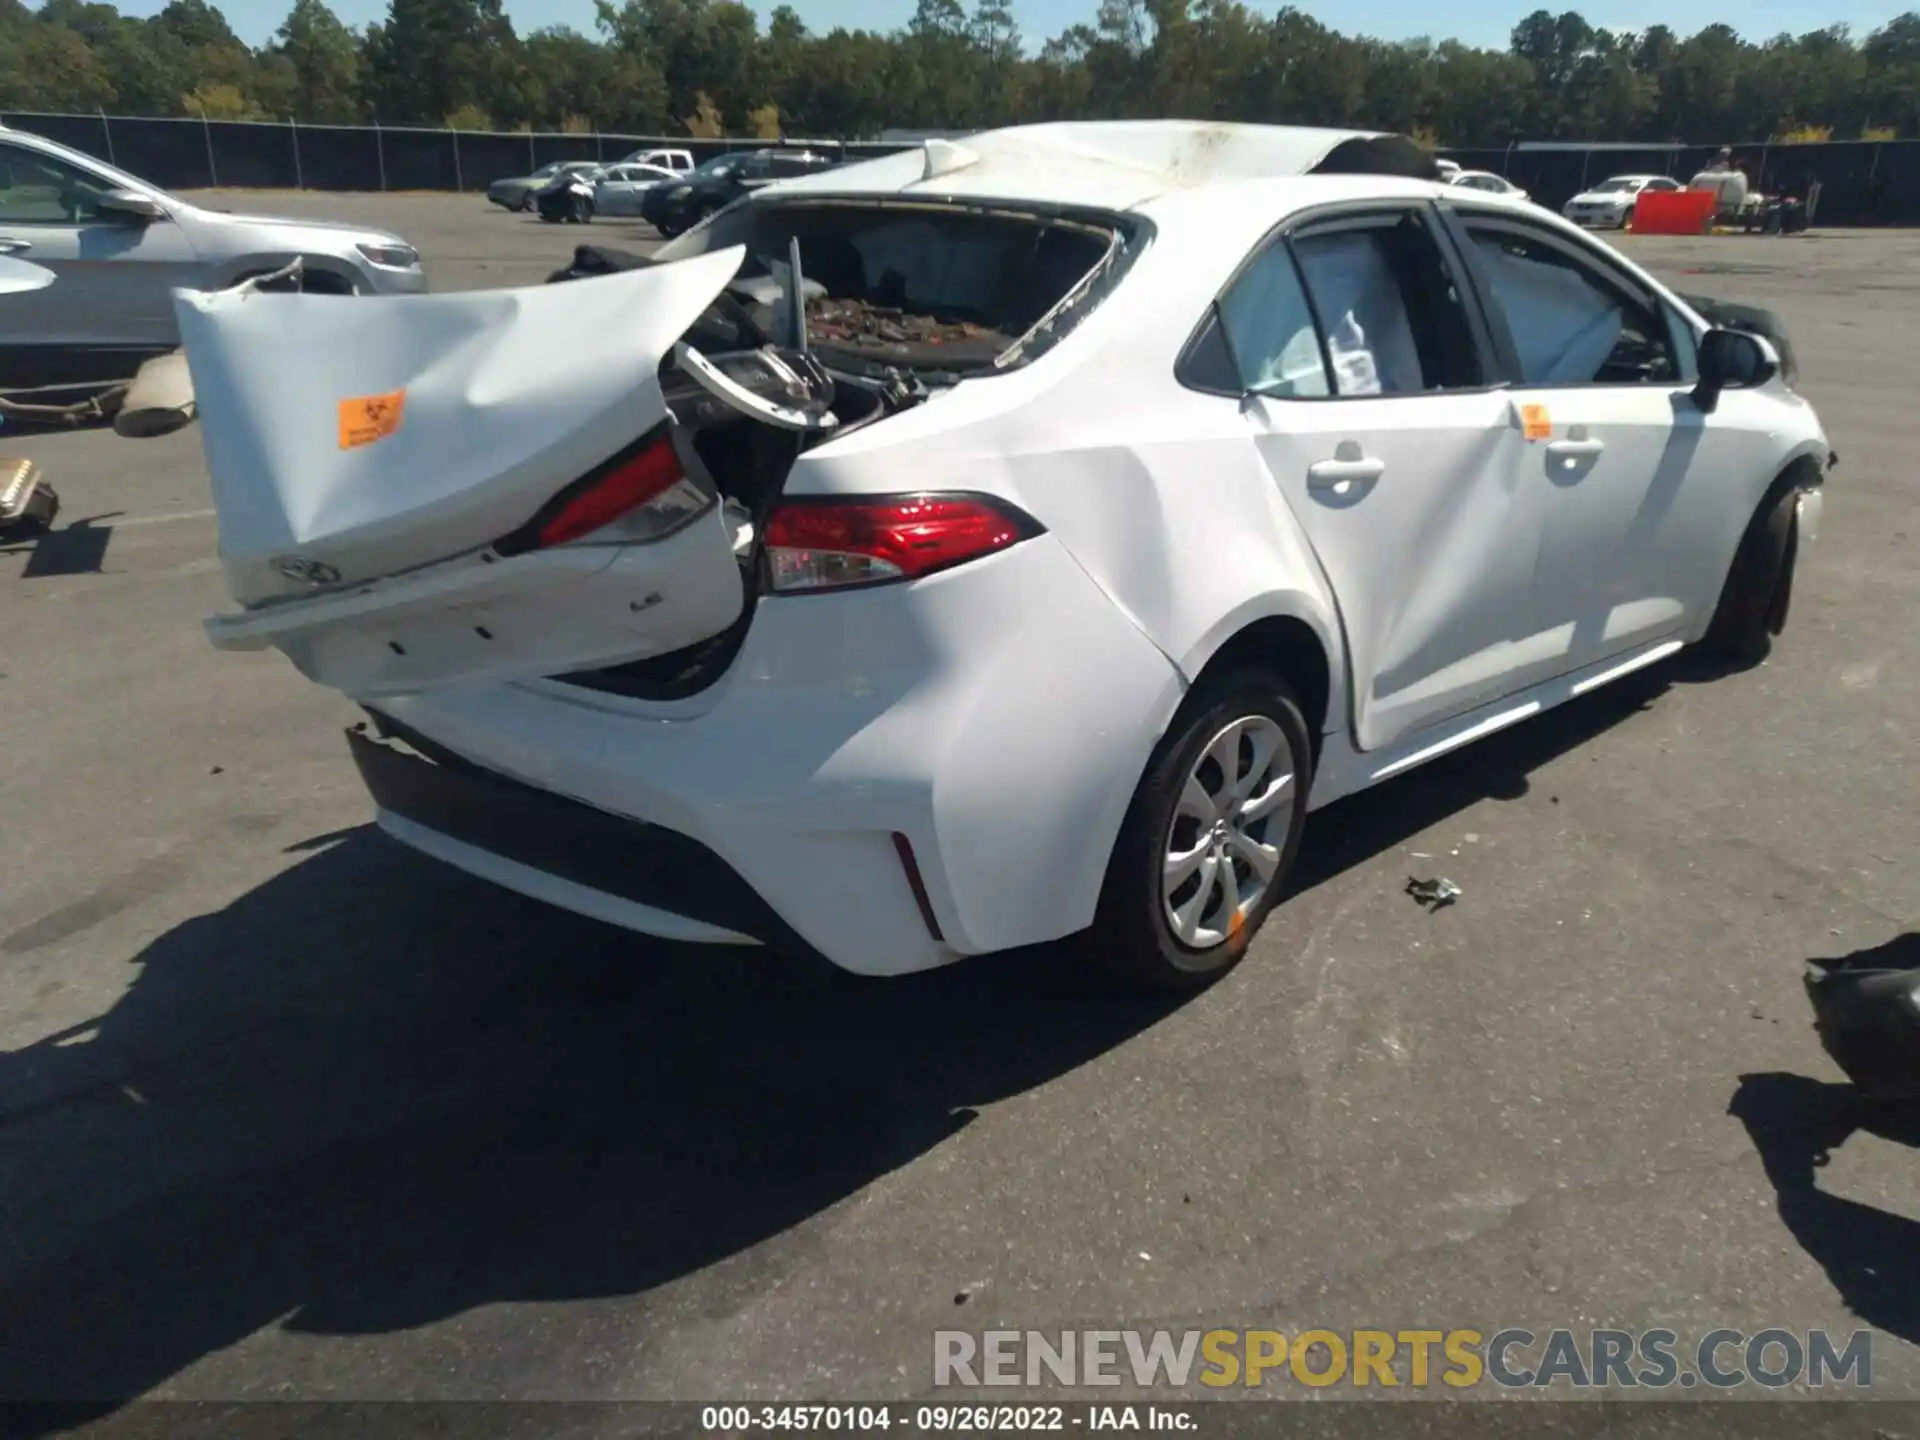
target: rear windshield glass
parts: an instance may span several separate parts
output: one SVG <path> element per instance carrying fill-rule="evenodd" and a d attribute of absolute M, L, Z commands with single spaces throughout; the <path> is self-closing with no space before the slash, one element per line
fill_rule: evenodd
<path fill-rule="evenodd" d="M 780 333 L 790 243 L 798 240 L 811 346 L 841 363 L 972 373 L 1022 363 L 1056 341 L 1107 293 L 1139 242 L 1139 231 L 1118 217 L 1047 214 L 944 204 L 768 201 L 737 205 L 657 251 L 655 262 L 666 262 L 739 244 L 749 252 L 732 290 L 770 333 Z"/>

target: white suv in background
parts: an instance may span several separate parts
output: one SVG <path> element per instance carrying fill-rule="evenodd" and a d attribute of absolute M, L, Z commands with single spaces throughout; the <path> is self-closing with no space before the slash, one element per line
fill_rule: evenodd
<path fill-rule="evenodd" d="M 696 168 L 692 153 L 684 149 L 662 148 L 647 148 L 634 151 L 615 163 L 621 165 L 641 165 L 652 166 L 669 172 L 674 175 L 686 174 Z"/>

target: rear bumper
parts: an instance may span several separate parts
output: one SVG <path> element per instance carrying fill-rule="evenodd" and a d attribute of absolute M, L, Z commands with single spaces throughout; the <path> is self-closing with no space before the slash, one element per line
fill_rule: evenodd
<path fill-rule="evenodd" d="M 559 800 L 570 843 L 536 852 L 516 832 L 537 820 L 465 821 L 411 808 L 423 825 L 591 889 L 779 945 L 783 939 L 742 886 L 811 950 L 855 974 L 894 975 L 1068 935 L 1090 924 L 1113 843 L 1147 757 L 1184 689 L 1178 672 L 1048 535 L 910 586 L 763 600 L 731 669 L 708 689 L 684 701 L 652 704 L 549 681 L 464 688 L 380 700 L 378 710 L 444 751 Z M 578 858 L 578 850 L 654 852 L 661 830 L 694 844 L 740 883 L 712 885 L 713 865 L 689 863 L 659 887 L 634 877 L 648 866 Z M 570 908 L 601 915 L 597 907 L 508 878 L 504 883 Z M 605 917 L 652 934 L 672 933 L 644 917 Z M 903 838 L 922 882 L 919 894 L 900 849 Z M 582 820 L 576 807 L 608 816 Z"/>
<path fill-rule="evenodd" d="M 363 724 L 347 731 L 349 749 L 388 834 L 438 858 L 523 893 L 667 938 L 714 943 L 758 943 L 793 952 L 809 948 L 725 861 L 704 846 L 676 832 L 615 815 L 509 779 L 460 760 L 376 711 L 377 737 Z"/>

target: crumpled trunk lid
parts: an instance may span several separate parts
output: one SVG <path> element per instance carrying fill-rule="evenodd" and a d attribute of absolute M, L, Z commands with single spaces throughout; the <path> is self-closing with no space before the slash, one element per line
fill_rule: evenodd
<path fill-rule="evenodd" d="M 677 437 L 660 381 L 661 362 L 733 276 L 744 252 L 737 248 L 576 284 L 414 297 L 352 298 L 250 292 L 176 293 L 176 309 L 198 405 L 228 585 L 244 612 L 208 621 L 209 636 L 222 648 L 280 648 L 311 678 L 359 698 L 555 673 L 660 654 L 722 632 L 740 616 L 745 596 L 732 533 L 714 482 Z M 549 548 L 502 547 L 586 477 L 607 473 L 650 443 L 675 445 L 694 496 L 690 520 L 658 538 L 634 542 L 601 531 Z"/>
<path fill-rule="evenodd" d="M 729 281 L 743 253 L 736 249 L 575 285 L 379 298 L 248 292 L 176 292 L 176 310 L 197 402 L 229 590 L 243 606 L 312 592 L 273 562 L 291 556 L 335 570 L 344 584 L 373 579 L 476 549 L 513 530 L 561 488 L 660 423 L 667 413 L 657 371 L 674 343 Z"/>

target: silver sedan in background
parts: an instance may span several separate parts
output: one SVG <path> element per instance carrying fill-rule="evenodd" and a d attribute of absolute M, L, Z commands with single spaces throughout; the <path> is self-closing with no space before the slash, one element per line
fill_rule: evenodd
<path fill-rule="evenodd" d="M 595 179 L 594 212 L 599 215 L 639 217 L 642 200 L 647 191 L 664 182 L 673 182 L 681 178 L 673 172 L 660 166 L 641 163 L 621 163 L 606 167 Z"/>
<path fill-rule="evenodd" d="M 0 253 L 44 266 L 56 282 L 33 292 L 9 296 L 0 311 L 0 388 L 125 379 L 148 357 L 178 347 L 173 289 L 219 290 L 249 276 L 273 274 L 300 259 L 302 289 L 342 295 L 423 293 L 428 288 L 419 253 L 396 234 L 360 226 L 236 214 L 196 206 L 79 151 L 0 125 Z"/>

